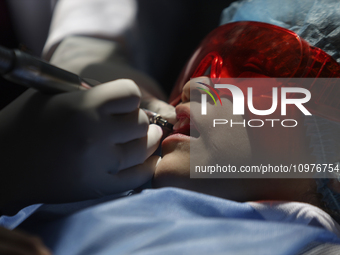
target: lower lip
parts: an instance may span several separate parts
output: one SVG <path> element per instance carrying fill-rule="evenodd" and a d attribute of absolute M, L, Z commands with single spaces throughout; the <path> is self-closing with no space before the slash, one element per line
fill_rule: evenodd
<path fill-rule="evenodd" d="M 191 137 L 180 133 L 175 133 L 177 134 L 172 134 L 168 136 L 163 140 L 162 145 L 162 146 L 166 146 L 166 144 L 176 142 L 190 142 Z"/>

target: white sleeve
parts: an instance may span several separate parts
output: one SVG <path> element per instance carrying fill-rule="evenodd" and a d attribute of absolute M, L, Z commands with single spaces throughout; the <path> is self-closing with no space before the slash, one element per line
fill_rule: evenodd
<path fill-rule="evenodd" d="M 137 5 L 136 0 L 59 0 L 56 6 L 51 23 L 49 35 L 43 51 L 43 56 L 48 59 L 56 46 L 59 43 L 68 36 L 74 35 L 97 36 L 101 38 L 106 38 L 110 39 L 122 36 L 132 27 L 135 21 L 137 12 Z"/>

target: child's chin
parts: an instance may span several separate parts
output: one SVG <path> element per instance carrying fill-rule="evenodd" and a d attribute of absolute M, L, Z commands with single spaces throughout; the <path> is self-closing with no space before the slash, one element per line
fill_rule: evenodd
<path fill-rule="evenodd" d="M 171 168 L 164 168 L 157 166 L 152 182 L 152 186 L 155 188 L 168 187 L 176 187 L 183 188 L 185 189 L 190 179 L 189 167 L 186 171 L 180 171 L 179 169 L 175 170 Z"/>

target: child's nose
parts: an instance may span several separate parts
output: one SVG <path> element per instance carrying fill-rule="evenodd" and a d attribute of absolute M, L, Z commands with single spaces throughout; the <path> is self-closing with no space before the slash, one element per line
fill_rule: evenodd
<path fill-rule="evenodd" d="M 199 77 L 197 78 L 192 79 L 185 84 L 182 90 L 182 92 L 181 99 L 183 103 L 191 101 L 193 101 L 195 96 L 197 95 L 200 99 L 202 93 L 204 93 L 204 91 L 200 89 L 208 89 L 207 86 L 206 86 L 202 84 L 207 84 L 211 86 L 212 86 L 210 79 L 207 77 Z"/>

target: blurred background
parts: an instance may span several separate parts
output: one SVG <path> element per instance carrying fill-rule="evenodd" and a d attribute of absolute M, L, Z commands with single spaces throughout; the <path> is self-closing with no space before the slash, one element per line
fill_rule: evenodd
<path fill-rule="evenodd" d="M 54 0 L 0 0 L 0 45 L 10 48 L 18 48 L 39 57 L 48 34 L 49 27 L 53 9 L 55 2 Z M 9 82 L 5 80 L 0 75 L 0 110 L 26 90 L 26 88 Z"/>
<path fill-rule="evenodd" d="M 223 9 L 229 6 L 232 0 L 147 0 L 140 0 L 138 3 L 138 13 L 137 20 L 140 31 L 143 35 L 144 45 L 146 45 L 146 51 L 150 53 L 148 57 L 148 64 L 151 68 L 148 74 L 161 84 L 166 93 L 169 94 L 183 66 L 201 40 L 212 30 L 219 25 L 220 15 Z M 47 37 L 50 23 L 55 5 L 58 0 L 0 0 L 0 44 L 9 48 L 18 48 L 39 57 Z M 14 86 L 5 81 L 0 76 L 0 109 L 2 108 L 22 93 L 25 89 L 19 86 Z"/>

